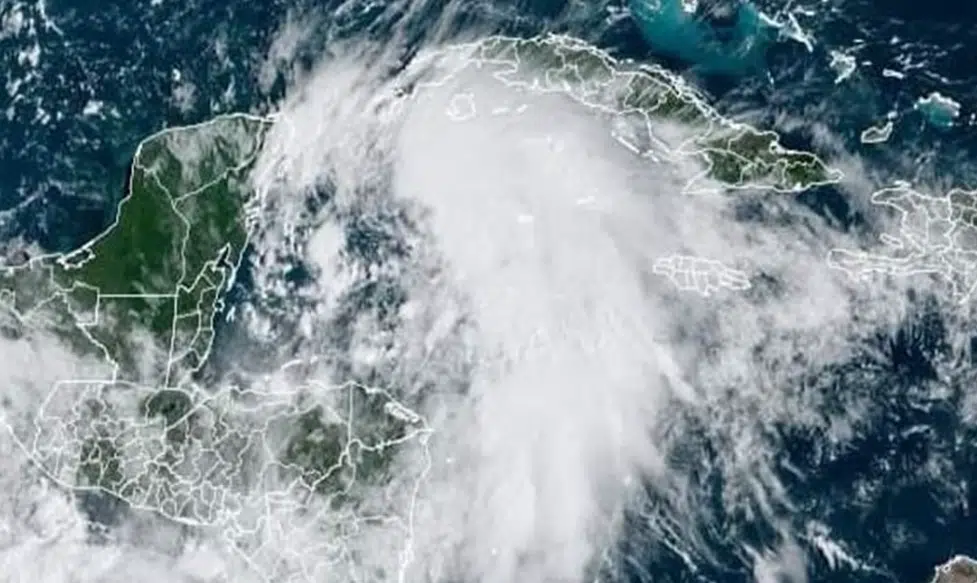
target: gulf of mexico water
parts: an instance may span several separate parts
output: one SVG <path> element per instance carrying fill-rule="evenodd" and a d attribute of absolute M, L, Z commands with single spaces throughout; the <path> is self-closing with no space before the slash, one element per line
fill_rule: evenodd
<path fill-rule="evenodd" d="M 0 232 L 4 238 L 20 235 L 49 249 L 71 248 L 100 230 L 112 219 L 133 147 L 144 136 L 163 127 L 194 122 L 225 111 L 268 111 L 280 96 L 292 65 L 310 65 L 333 40 L 367 34 L 381 42 L 395 18 L 367 2 L 338 7 L 309 1 L 241 2 L 35 2 L 0 1 L 0 50 L 7 75 L 0 127 Z M 971 54 L 977 50 L 977 19 L 969 8 L 948 1 L 920 3 L 859 0 L 731 2 L 688 11 L 679 0 L 624 0 L 596 3 L 548 0 L 521 2 L 471 2 L 456 21 L 457 28 L 525 34 L 553 31 L 575 34 L 628 58 L 657 60 L 691 77 L 711 94 L 721 111 L 781 130 L 792 143 L 857 157 L 880 186 L 896 178 L 931 187 L 972 186 L 977 145 L 969 119 L 977 88 Z M 793 531 L 813 533 L 801 543 L 811 561 L 802 568 L 812 580 L 912 582 L 926 579 L 934 566 L 956 552 L 977 554 L 977 522 L 971 515 L 977 496 L 972 483 L 977 461 L 977 436 L 963 404 L 974 383 L 970 362 L 957 363 L 949 376 L 934 371 L 952 359 L 942 314 L 928 311 L 924 300 L 897 331 L 866 340 L 866 347 L 887 355 L 882 363 L 863 354 L 810 373 L 810 384 L 826 393 L 825 413 L 870 403 L 871 411 L 843 450 L 825 449 L 822 436 L 774 427 L 783 476 L 797 505 L 789 513 Z M 653 541 L 625 538 L 618 549 L 634 558 L 626 580 L 747 581 L 758 576 L 745 567 L 744 546 L 761 547 L 776 537 L 770 527 L 721 505 L 722 476 L 704 473 L 693 496 L 717 517 L 708 541 L 716 559 L 691 569 L 682 557 Z M 963 104 L 961 115 L 948 127 L 935 127 L 914 105 L 935 90 Z M 707 428 L 689 433 L 688 450 L 706 460 L 722 455 Z M 861 145 L 858 136 L 866 126 L 891 117 L 896 129 L 883 145 Z M 844 195 L 830 188 L 804 195 L 831 214 L 846 215 Z M 857 68 L 843 80 L 831 64 L 832 51 L 853 57 Z M 445 3 L 435 2 L 412 23 L 419 35 Z M 818 544 L 843 544 L 846 559 L 832 559 Z"/>
<path fill-rule="evenodd" d="M 285 10 L 276 2 L 187 3 L 5 1 L 0 4 L 0 54 L 6 78 L 0 129 L 0 206 L 4 211 L 0 228 L 5 237 L 21 235 L 50 249 L 66 249 L 90 237 L 112 221 L 115 201 L 121 196 L 125 171 L 138 140 L 164 127 L 198 121 L 219 112 L 261 108 L 253 70 L 261 53 L 256 53 Z"/>
<path fill-rule="evenodd" d="M 138 141 L 161 128 L 201 121 L 216 114 L 234 111 L 266 112 L 281 95 L 289 69 L 307 67 L 320 57 L 327 41 L 366 35 L 381 43 L 399 17 L 378 3 L 300 0 L 171 2 L 150 0 L 97 2 L 46 0 L 3 0 L 0 4 L 0 62 L 5 75 L 0 121 L 0 234 L 6 239 L 20 235 L 49 249 L 67 249 L 91 237 L 112 221 L 115 201 L 122 195 L 123 174 Z M 563 2 L 540 2 L 529 10 L 514 4 L 475 3 L 465 6 L 471 16 L 459 18 L 459 25 L 529 34 L 555 26 L 567 4 Z M 447 2 L 434 1 L 412 26 L 422 33 L 425 15 L 434 20 Z"/>
<path fill-rule="evenodd" d="M 369 33 L 380 39 L 393 20 L 369 2 L 347 3 L 347 11 L 329 11 L 341 3 L 300 0 L 261 2 L 110 2 L 97 5 L 35 0 L 7 0 L 0 5 L 0 52 L 6 75 L 0 151 L 0 209 L 6 209 L 0 224 L 6 236 L 21 232 L 54 248 L 70 246 L 110 219 L 103 201 L 118 197 L 125 166 L 138 139 L 165 126 L 199 121 L 222 111 L 266 111 L 284 86 L 273 71 L 276 64 L 313 61 L 327 39 Z M 701 0 L 691 12 L 678 0 L 616 0 L 602 2 L 524 0 L 465 3 L 456 28 L 526 34 L 553 31 L 575 34 L 628 58 L 654 58 L 688 74 L 714 95 L 721 108 L 804 135 L 821 126 L 857 153 L 876 160 L 879 174 L 966 183 L 976 143 L 971 123 L 975 86 L 970 54 L 975 42 L 974 9 L 944 1 L 928 3 L 925 10 L 905 2 L 887 3 L 872 0 L 788 1 Z M 918 99 L 937 91 L 964 105 L 951 127 L 936 127 L 915 107 Z M 866 147 L 857 142 L 860 131 L 891 116 L 895 120 L 893 134 L 887 144 Z M 854 57 L 858 68 L 839 84 L 829 62 L 832 50 Z M 299 40 L 294 48 L 273 43 L 274 33 L 286 30 Z M 431 19 L 446 3 L 430 3 Z M 424 29 L 423 14 L 413 26 Z"/>

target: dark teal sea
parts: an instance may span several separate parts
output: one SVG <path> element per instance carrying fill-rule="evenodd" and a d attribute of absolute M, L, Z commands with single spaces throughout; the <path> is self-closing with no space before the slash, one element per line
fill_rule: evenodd
<path fill-rule="evenodd" d="M 788 144 L 825 149 L 826 155 L 859 157 L 880 186 L 900 178 L 938 189 L 951 186 L 977 187 L 977 134 L 968 119 L 977 96 L 977 5 L 951 0 L 831 0 L 803 2 L 784 0 L 700 2 L 712 10 L 689 15 L 676 0 L 615 0 L 600 3 L 563 0 L 471 0 L 454 19 L 455 29 L 530 34 L 553 30 L 578 35 L 624 57 L 655 60 L 687 75 L 707 91 L 721 110 L 782 131 Z M 142 137 L 163 127 L 200 121 L 222 111 L 266 112 L 281 95 L 285 80 L 278 75 L 262 86 L 259 74 L 275 34 L 287 21 L 315 24 L 293 59 L 310 65 L 330 42 L 362 34 L 381 42 L 401 16 L 363 1 L 364 10 L 335 11 L 336 3 L 307 0 L 193 0 L 155 4 L 130 0 L 34 0 L 20 4 L 20 21 L 32 24 L 0 31 L 0 62 L 6 77 L 0 105 L 0 240 L 21 236 L 48 249 L 67 249 L 94 235 L 111 221 L 134 147 Z M 812 546 L 806 547 L 810 581 L 916 583 L 929 579 L 933 566 L 955 553 L 977 554 L 977 431 L 961 411 L 960 402 L 974 388 L 968 362 L 952 380 L 936 378 L 935 363 L 950 356 L 944 317 L 923 300 L 896 334 L 882 333 L 864 342 L 889 357 L 884 365 L 859 357 L 811 372 L 810 384 L 828 392 L 825 416 L 869 395 L 874 409 L 843 451 L 824 451 L 819 436 L 780 426 L 770 435 L 795 506 L 788 514 L 799 532 L 812 520 L 824 525 L 856 556 L 880 568 L 872 571 L 831 564 Z M 773 544 L 775 530 L 722 503 L 723 476 L 704 472 L 696 478 L 695 502 L 711 510 L 706 540 L 714 555 L 695 569 L 666 546 L 647 539 L 638 514 L 616 550 L 626 560 L 619 581 L 746 583 L 754 578 L 742 549 Z M 952 127 L 935 127 L 914 107 L 917 99 L 937 90 L 964 105 Z M 801 202 L 838 219 L 842 228 L 857 228 L 843 192 L 826 187 L 801 196 Z M 708 429 L 691 420 L 686 451 L 710 461 L 723 451 Z M 859 143 L 860 131 L 891 114 L 896 127 L 888 143 L 870 146 Z M 832 49 L 857 57 L 854 75 L 839 83 L 829 61 Z M 406 26 L 419 39 L 447 2 L 434 2 Z M 780 26 L 792 18 L 814 40 L 811 47 L 786 36 Z M 0 21 L 12 22 L 15 3 L 0 3 Z M 943 383 L 947 398 L 931 398 L 933 383 Z M 940 475 L 917 471 L 925 464 L 938 464 Z M 887 68 L 903 72 L 902 79 L 882 73 Z"/>

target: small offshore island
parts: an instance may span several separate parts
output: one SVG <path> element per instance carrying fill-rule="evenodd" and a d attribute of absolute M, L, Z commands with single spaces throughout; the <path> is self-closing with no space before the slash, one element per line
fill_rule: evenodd
<path fill-rule="evenodd" d="M 977 561 L 965 555 L 957 555 L 946 562 L 936 567 L 934 576 L 930 583 L 977 583 Z"/>
<path fill-rule="evenodd" d="M 426 442 L 434 430 L 398 391 L 352 379 L 301 378 L 304 362 L 290 360 L 275 374 L 290 375 L 288 390 L 280 390 L 275 375 L 246 384 L 230 378 L 212 382 L 206 371 L 221 318 L 229 313 L 225 301 L 262 218 L 257 209 L 263 194 L 250 178 L 277 122 L 290 131 L 287 118 L 226 114 L 198 124 L 161 130 L 139 143 L 114 221 L 101 234 L 65 253 L 42 254 L 0 267 L 0 335 L 28 347 L 51 338 L 91 369 L 54 371 L 40 407 L 19 419 L 0 419 L 21 450 L 54 484 L 76 493 L 82 507 L 150 511 L 184 528 L 208 529 L 265 581 L 276 580 L 276 569 L 285 560 L 301 567 L 290 581 L 322 580 L 309 576 L 350 560 L 359 543 L 351 535 L 393 534 L 406 543 L 401 556 L 409 555 L 415 496 L 432 463 Z M 795 193 L 840 181 L 843 176 L 813 153 L 784 147 L 778 134 L 727 119 L 680 78 L 659 67 L 620 61 L 578 40 L 552 35 L 530 39 L 501 37 L 450 47 L 420 62 L 419 83 L 396 98 L 399 105 L 415 100 L 445 98 L 447 115 L 461 124 L 476 113 L 463 83 L 492 79 L 517 96 L 553 95 L 581 106 L 604 122 L 612 138 L 648 164 L 693 164 L 694 175 L 681 189 L 682 194 Z M 748 275 L 717 261 L 689 254 L 660 258 L 654 269 L 681 288 L 708 296 L 721 288 L 748 289 Z M 285 552 L 261 539 L 266 531 L 292 537 Z M 334 538 L 325 545 L 307 532 L 327 533 Z M 970 581 L 977 570 L 968 562 L 967 575 L 953 580 Z"/>

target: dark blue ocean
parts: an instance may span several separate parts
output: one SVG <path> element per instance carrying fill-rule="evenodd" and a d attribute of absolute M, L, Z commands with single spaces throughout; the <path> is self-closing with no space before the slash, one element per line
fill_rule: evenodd
<path fill-rule="evenodd" d="M 163 127 L 197 121 L 223 111 L 262 111 L 280 95 L 282 82 L 260 85 L 256 81 L 273 35 L 290 19 L 300 23 L 310 14 L 318 20 L 317 39 L 305 43 L 293 58 L 310 63 L 330 39 L 367 34 L 381 39 L 397 18 L 378 9 L 352 10 L 323 20 L 330 3 L 306 0 L 153 2 L 7 1 L 0 5 L 5 24 L 0 43 L 6 81 L 0 125 L 0 234 L 22 233 L 50 248 L 65 248 L 95 232 L 113 213 L 105 201 L 121 195 L 120 186 L 129 155 L 140 138 Z M 696 79 L 726 111 L 770 123 L 793 117 L 790 129 L 801 146 L 806 139 L 803 121 L 817 120 L 856 153 L 877 161 L 881 174 L 958 185 L 971 181 L 975 141 L 967 105 L 975 102 L 974 59 L 976 8 L 943 0 L 928 2 L 925 10 L 910 2 L 835 0 L 813 3 L 810 15 L 798 10 L 801 2 L 767 1 L 756 6 L 724 0 L 720 3 L 736 6 L 735 16 L 701 18 L 682 13 L 678 0 L 667 0 L 657 12 L 644 0 L 618 0 L 606 3 L 480 0 L 462 4 L 466 13 L 457 18 L 457 27 L 525 34 L 551 30 L 579 35 L 623 56 L 658 59 Z M 965 106 L 951 128 L 935 127 L 913 108 L 917 98 L 938 90 Z M 898 115 L 891 141 L 882 146 L 860 147 L 857 134 L 891 112 Z M 853 77 L 836 86 L 826 51 L 846 48 L 860 63 Z M 790 14 L 816 41 L 812 50 L 761 21 L 758 11 L 786 23 Z M 903 80 L 884 76 L 883 67 L 907 72 Z M 425 24 L 416 15 L 413 25 L 421 33 Z M 432 19 L 442 2 L 432 2 Z"/>
<path fill-rule="evenodd" d="M 860 158 L 879 187 L 901 178 L 938 188 L 977 187 L 977 133 L 970 120 L 977 97 L 977 4 L 951 0 L 865 0 L 701 2 L 698 13 L 687 14 L 676 1 L 624 0 L 604 2 L 472 0 L 455 20 L 456 29 L 531 34 L 552 30 L 580 36 L 624 57 L 656 60 L 696 81 L 723 112 L 783 131 L 787 143 Z M 315 24 L 292 58 L 299 67 L 310 65 L 329 43 L 361 34 L 382 40 L 400 16 L 363 1 L 364 9 L 335 12 L 331 3 L 306 0 L 73 1 L 0 1 L 0 58 L 5 76 L 0 117 L 0 238 L 22 237 L 54 251 L 73 247 L 103 229 L 112 219 L 134 147 L 142 137 L 161 128 L 200 121 L 230 111 L 267 112 L 281 95 L 287 81 L 279 70 L 268 77 L 261 72 L 275 35 L 287 22 Z M 797 506 L 789 511 L 799 529 L 814 519 L 846 542 L 850 552 L 877 567 L 873 572 L 829 564 L 809 548 L 811 581 L 885 581 L 912 583 L 929 579 L 934 566 L 954 553 L 977 554 L 977 428 L 964 417 L 960 404 L 977 377 L 967 362 L 949 379 L 934 372 L 951 355 L 944 318 L 923 299 L 899 329 L 863 341 L 889 358 L 885 364 L 867 355 L 811 372 L 810 386 L 829 395 L 824 416 L 870 399 L 874 408 L 843 451 L 825 451 L 820 436 L 777 427 L 769 439 L 779 447 L 783 476 Z M 716 518 L 708 530 L 714 557 L 693 571 L 680 556 L 639 536 L 622 540 L 616 552 L 630 558 L 621 580 L 744 582 L 754 579 L 741 552 L 744 544 L 761 547 L 775 538 L 771 528 L 721 504 L 722 475 L 697 474 L 699 503 Z M 826 187 L 801 195 L 801 202 L 838 219 L 841 228 L 858 228 L 842 193 Z M 961 104 L 961 113 L 948 127 L 932 123 L 914 105 L 935 90 Z M 705 458 L 722 454 L 707 426 L 689 433 L 688 450 Z M 894 133 L 885 144 L 860 144 L 860 132 L 888 116 L 894 121 Z M 857 66 L 851 76 L 837 84 L 830 51 L 854 56 Z M 420 36 L 446 2 L 432 2 L 430 10 L 406 24 Z M 939 464 L 939 478 L 917 470 L 922 464 Z M 804 35 L 784 32 L 792 20 Z M 937 400 L 933 384 L 943 384 Z"/>

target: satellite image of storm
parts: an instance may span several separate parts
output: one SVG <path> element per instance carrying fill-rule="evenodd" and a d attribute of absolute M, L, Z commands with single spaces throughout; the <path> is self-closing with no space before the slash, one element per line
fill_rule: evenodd
<path fill-rule="evenodd" d="M 966 0 L 0 0 L 0 583 L 977 583 L 977 4 Z"/>

